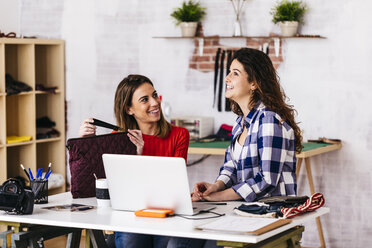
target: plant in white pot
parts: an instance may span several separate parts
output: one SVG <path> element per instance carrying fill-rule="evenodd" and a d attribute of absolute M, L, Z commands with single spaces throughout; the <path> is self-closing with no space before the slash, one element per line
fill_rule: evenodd
<path fill-rule="evenodd" d="M 182 36 L 185 37 L 194 37 L 195 35 L 198 23 L 199 22 L 203 19 L 206 14 L 205 10 L 206 9 L 201 6 L 199 2 L 194 2 L 191 0 L 187 1 L 189 2 L 183 2 L 181 7 L 179 8 L 174 9 L 171 15 L 176 21 L 176 25 L 180 25 L 181 26 Z"/>
<path fill-rule="evenodd" d="M 304 15 L 307 10 L 307 6 L 301 1 L 295 1 L 281 0 L 272 9 L 271 13 L 273 17 L 272 21 L 276 24 L 279 23 L 281 29 L 282 35 L 288 37 L 296 35 L 298 28 L 299 23 L 304 24 L 303 19 Z"/>

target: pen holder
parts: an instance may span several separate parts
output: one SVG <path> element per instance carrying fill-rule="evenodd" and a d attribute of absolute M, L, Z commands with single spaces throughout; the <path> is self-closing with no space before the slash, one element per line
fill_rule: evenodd
<path fill-rule="evenodd" d="M 30 182 L 30 185 L 35 197 L 34 199 L 34 203 L 37 204 L 43 204 L 48 203 L 48 180 L 35 180 Z"/>

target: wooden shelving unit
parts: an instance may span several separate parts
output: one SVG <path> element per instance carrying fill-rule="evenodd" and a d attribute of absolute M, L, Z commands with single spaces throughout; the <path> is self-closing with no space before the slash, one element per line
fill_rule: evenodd
<path fill-rule="evenodd" d="M 14 38 L 0 38 L 0 183 L 2 183 L 8 178 L 18 176 L 26 176 L 20 167 L 21 162 L 26 167 L 31 169 L 34 173 L 40 168 L 47 169 L 49 162 L 52 162 L 52 168 L 54 173 L 62 174 L 65 179 L 66 175 L 65 140 L 65 87 L 64 64 L 64 41 L 60 40 L 26 39 Z M 48 118 L 56 123 L 55 129 L 61 134 L 58 137 L 45 139 L 36 139 L 36 119 L 47 115 Z M 23 82 L 31 87 L 32 91 L 17 94 L 8 96 L 6 93 L 6 73 L 9 73 L 15 80 Z M 32 136 L 31 141 L 7 144 L 7 137 L 12 135 L 21 136 Z M 41 91 L 35 91 L 36 84 L 41 84 L 45 87 L 57 87 L 56 93 L 52 93 Z M 50 194 L 63 192 L 67 189 L 64 184 L 62 187 L 52 190 Z"/>

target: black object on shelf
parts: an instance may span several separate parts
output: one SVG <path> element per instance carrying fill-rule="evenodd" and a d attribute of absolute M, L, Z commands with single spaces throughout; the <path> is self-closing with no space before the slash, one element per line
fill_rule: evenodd
<path fill-rule="evenodd" d="M 6 76 L 6 91 L 8 96 L 17 94 L 23 92 L 27 92 L 32 90 L 32 88 L 28 85 L 22 82 L 15 80 L 11 75 L 7 73 Z"/>
<path fill-rule="evenodd" d="M 57 87 L 45 87 L 44 85 L 40 84 L 36 84 L 35 86 L 36 90 L 47 92 L 55 94 L 56 92 Z"/>
<path fill-rule="evenodd" d="M 45 116 L 43 117 L 41 117 L 36 120 L 36 124 L 37 130 L 36 139 L 42 139 L 59 137 L 60 136 L 60 132 L 52 127 L 55 127 L 56 125 L 57 124 L 53 121 L 48 118 L 50 117 Z"/>
<path fill-rule="evenodd" d="M 36 120 L 36 124 L 37 128 L 51 128 L 55 126 L 56 124 L 56 123 L 50 120 L 49 117 L 45 116 L 43 117 L 41 117 Z"/>

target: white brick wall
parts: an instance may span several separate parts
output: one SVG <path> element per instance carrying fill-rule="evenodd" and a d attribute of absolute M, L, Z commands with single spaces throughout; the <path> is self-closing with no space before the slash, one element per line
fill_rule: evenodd
<path fill-rule="evenodd" d="M 283 86 L 299 114 L 298 118 L 306 139 L 324 136 L 343 139 L 343 150 L 312 158 L 312 164 L 316 191 L 324 193 L 327 207 L 331 207 L 331 213 L 322 219 L 327 247 L 369 247 L 372 230 L 372 213 L 370 209 L 372 202 L 372 173 L 371 161 L 372 139 L 371 82 L 372 74 L 370 57 L 372 50 L 371 2 L 361 0 L 312 0 L 308 1 L 309 11 L 305 19 L 306 24 L 301 31 L 306 34 L 319 34 L 328 38 L 324 40 L 300 39 L 286 40 L 283 47 L 284 61 L 278 70 Z M 193 40 L 175 40 L 155 39 L 151 36 L 179 35 L 180 31 L 174 25 L 168 13 L 182 1 L 166 0 L 121 1 L 117 0 L 96 1 L 82 0 L 21 0 L 21 34 L 66 39 L 66 79 L 68 110 L 68 138 L 76 136 L 81 122 L 86 117 L 91 116 L 113 122 L 113 95 L 117 84 L 127 73 L 141 73 L 150 77 L 165 100 L 172 104 L 173 113 L 179 115 L 197 114 L 215 116 L 216 128 L 222 123 L 232 124 L 235 118 L 232 113 L 219 113 L 211 108 L 212 103 L 213 73 L 203 73 L 187 68 L 193 49 Z M 266 35 L 270 32 L 279 32 L 278 27 L 272 24 L 269 13 L 274 0 L 247 0 L 243 21 L 243 35 Z M 208 15 L 203 23 L 205 35 L 232 35 L 233 11 L 229 1 L 201 0 L 202 4 L 207 7 Z M 195 165 L 189 169 L 193 182 L 200 179 L 213 180 L 217 174 L 217 169 L 222 162 L 223 156 L 216 156 L 199 165 Z M 305 245 L 318 245 L 318 240 L 315 222 L 307 225 L 303 240 Z M 309 194 L 306 176 L 302 171 L 299 181 L 299 194 Z"/>

